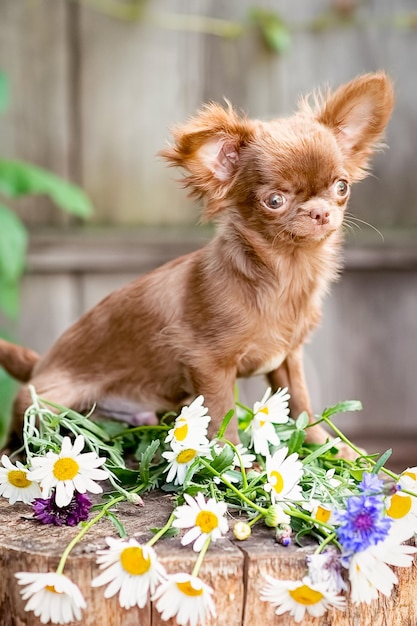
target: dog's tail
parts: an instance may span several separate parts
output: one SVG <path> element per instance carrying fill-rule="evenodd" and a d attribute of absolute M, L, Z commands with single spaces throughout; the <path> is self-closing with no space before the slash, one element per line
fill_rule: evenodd
<path fill-rule="evenodd" d="M 0 338 L 0 364 L 12 377 L 21 382 L 27 382 L 30 380 L 32 373 L 34 367 L 40 358 L 38 354 L 33 351 L 11 343 Z"/>

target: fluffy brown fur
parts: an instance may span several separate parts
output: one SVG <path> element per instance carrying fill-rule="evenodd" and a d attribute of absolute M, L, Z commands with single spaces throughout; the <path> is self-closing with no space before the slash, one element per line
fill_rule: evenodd
<path fill-rule="evenodd" d="M 170 409 L 175 411 L 201 393 L 212 417 L 211 434 L 216 430 L 224 414 L 234 406 L 234 385 L 236 378 L 264 372 L 273 388 L 289 386 L 292 414 L 311 410 L 303 372 L 302 345 L 320 319 L 322 299 L 339 271 L 343 219 L 351 184 L 365 176 L 369 157 L 380 141 L 393 107 L 393 93 L 390 81 L 383 72 L 362 76 L 317 99 L 313 108 L 304 101 L 295 116 L 266 122 L 242 118 L 228 105 L 209 104 L 185 124 L 173 130 L 174 144 L 160 153 L 170 164 L 182 167 L 187 174 L 183 182 L 195 196 L 205 198 L 204 219 L 214 219 L 218 225 L 217 235 L 204 248 L 175 260 L 109 295 L 65 332 L 41 359 L 34 352 L 0 341 L 0 364 L 15 377 L 33 385 L 42 397 L 79 410 L 89 409 L 96 402 L 100 411 L 138 422 Z M 19 423 L 31 397 L 26 384 L 15 399 L 15 416 Z M 327 435 L 318 427 L 311 429 L 312 439 L 323 440 Z M 231 438 L 237 439 L 236 423 Z"/>

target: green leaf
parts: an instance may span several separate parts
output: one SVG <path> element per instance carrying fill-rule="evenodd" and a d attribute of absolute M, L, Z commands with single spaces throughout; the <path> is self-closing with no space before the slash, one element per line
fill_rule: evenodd
<path fill-rule="evenodd" d="M 6 282 L 15 282 L 19 280 L 23 272 L 25 265 L 27 242 L 27 233 L 26 229 L 16 214 L 4 205 L 0 204 L 0 275 Z"/>
<path fill-rule="evenodd" d="M 291 45 L 292 41 L 290 31 L 288 26 L 280 16 L 275 12 L 258 8 L 254 8 L 251 12 L 252 21 L 256 24 L 259 29 L 264 42 L 269 49 L 280 54 L 287 52 Z"/>
<path fill-rule="evenodd" d="M 19 313 L 20 295 L 19 283 L 14 283 L 6 282 L 2 277 L 0 272 L 0 309 L 9 319 L 13 320 L 17 319 Z"/>
<path fill-rule="evenodd" d="M 314 460 L 320 456 L 324 455 L 328 451 L 334 448 L 336 454 L 337 450 L 337 444 L 340 443 L 340 439 L 336 437 L 336 439 L 328 441 L 328 442 L 318 447 L 315 451 L 311 453 L 302 460 L 303 465 L 309 464 Z"/>
<path fill-rule="evenodd" d="M 225 471 L 231 468 L 233 464 L 234 455 L 234 451 L 229 445 L 225 445 L 222 450 L 220 454 L 214 457 L 213 461 L 210 463 L 211 467 L 221 474 Z"/>
<path fill-rule="evenodd" d="M 9 102 L 9 85 L 7 77 L 4 72 L 0 72 L 0 113 L 6 110 Z"/>
<path fill-rule="evenodd" d="M 12 408 L 14 398 L 17 388 L 17 383 L 2 369 L 0 369 L 0 449 L 2 449 L 6 443 L 11 424 Z"/>
<path fill-rule="evenodd" d="M 309 422 L 309 419 L 307 411 L 303 411 L 296 420 L 295 425 L 298 431 L 299 430 L 304 430 L 307 426 Z"/>
<path fill-rule="evenodd" d="M 165 538 L 171 538 L 175 537 L 179 535 L 180 531 L 178 528 L 170 527 L 162 536 Z M 163 528 L 159 528 L 153 527 L 155 528 L 150 528 L 150 532 L 154 534 L 154 535 L 159 532 Z"/>
<path fill-rule="evenodd" d="M 224 436 L 224 434 L 229 424 L 235 413 L 235 409 L 231 409 L 224 417 L 219 429 L 217 437 L 220 439 Z"/>
<path fill-rule="evenodd" d="M 150 473 L 150 466 L 156 452 L 160 446 L 160 440 L 155 440 L 151 442 L 146 451 L 141 454 L 140 463 L 140 478 L 144 485 L 148 485 L 149 481 Z"/>
<path fill-rule="evenodd" d="M 46 194 L 62 209 L 73 215 L 84 218 L 90 217 L 92 210 L 92 204 L 82 189 L 75 185 L 46 170 L 27 163 L 15 160 L 4 160 L 0 161 L 0 192 L 12 198 L 33 194 Z"/>
<path fill-rule="evenodd" d="M 291 436 L 287 444 L 288 448 L 288 455 L 299 451 L 305 440 L 306 434 L 304 430 L 295 430 Z"/>
<path fill-rule="evenodd" d="M 388 449 L 380 456 L 372 470 L 373 475 L 374 474 L 378 474 L 378 473 L 385 464 L 392 454 L 392 449 Z"/>
<path fill-rule="evenodd" d="M 115 514 L 108 510 L 106 513 L 106 517 L 112 522 L 121 538 L 124 538 L 128 536 L 128 534 L 124 526 L 120 520 L 119 520 Z"/>
<path fill-rule="evenodd" d="M 353 401 L 345 401 L 337 404 L 324 410 L 322 416 L 328 418 L 334 415 L 346 412 L 359 411 L 363 408 L 361 401 L 351 400 Z"/>
<path fill-rule="evenodd" d="M 128 486 L 137 485 L 140 477 L 140 473 L 139 470 L 134 470 L 121 467 L 112 467 L 112 471 L 115 475 L 121 482 L 124 486 Z"/>

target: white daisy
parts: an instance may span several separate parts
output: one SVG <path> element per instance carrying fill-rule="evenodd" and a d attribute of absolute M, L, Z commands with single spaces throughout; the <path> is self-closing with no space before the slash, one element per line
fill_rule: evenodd
<path fill-rule="evenodd" d="M 386 515 L 390 517 L 393 521 L 390 533 L 402 532 L 404 529 L 409 537 L 412 537 L 417 531 L 417 498 L 404 493 L 399 492 L 387 498 L 385 502 L 386 510 Z"/>
<path fill-rule="evenodd" d="M 174 482 L 174 485 L 183 485 L 188 469 L 198 456 L 208 456 L 211 452 L 210 446 L 205 444 L 195 445 L 192 447 L 185 447 L 175 446 L 172 451 L 163 452 L 162 455 L 168 462 L 168 466 L 163 470 L 167 473 L 166 482 Z"/>
<path fill-rule="evenodd" d="M 210 536 L 213 542 L 228 531 L 228 523 L 224 516 L 227 510 L 227 504 L 224 502 L 217 502 L 212 498 L 205 501 L 203 494 L 200 491 L 195 498 L 185 493 L 184 498 L 188 504 L 177 507 L 174 512 L 177 519 L 173 522 L 172 526 L 178 528 L 191 528 L 183 537 L 181 541 L 182 545 L 187 545 L 194 542 L 193 548 L 197 553 L 201 550 L 207 538 Z"/>
<path fill-rule="evenodd" d="M 128 609 L 136 605 L 141 608 L 146 605 L 149 593 L 153 594 L 158 584 L 166 578 L 165 568 L 160 564 L 152 547 L 140 544 L 134 539 L 129 540 L 106 538 L 109 549 L 99 550 L 97 562 L 104 571 L 91 582 L 93 588 L 108 584 L 104 594 L 105 598 L 110 598 L 119 592 L 119 602 L 121 607 Z"/>
<path fill-rule="evenodd" d="M 185 573 L 178 573 L 168 577 L 168 580 L 162 583 L 152 598 L 157 610 L 161 613 L 162 620 L 166 621 L 173 617 L 176 619 L 176 623 L 180 626 L 195 626 L 199 625 L 204 626 L 206 622 L 206 618 L 215 617 L 216 613 L 214 603 L 212 598 L 213 590 L 199 578 Z"/>
<path fill-rule="evenodd" d="M 164 443 L 172 442 L 171 445 L 179 444 L 184 447 L 188 447 L 196 442 L 206 444 L 208 443 L 207 434 L 208 425 L 211 419 L 210 415 L 207 415 L 208 409 L 203 405 L 204 401 L 204 397 L 200 395 L 188 406 L 183 407 L 180 414 L 175 420 L 173 429 L 169 430 Z"/>
<path fill-rule="evenodd" d="M 385 499 L 386 513 L 393 521 L 390 534 L 403 533 L 408 534 L 408 538 L 412 537 L 417 531 L 417 498 L 404 493 L 401 490 L 390 496 Z M 408 468 L 400 477 L 398 483 L 399 487 L 410 491 L 417 492 L 417 468 Z"/>
<path fill-rule="evenodd" d="M 265 456 L 269 453 L 269 445 L 278 446 L 280 441 L 273 424 L 283 424 L 288 422 L 289 416 L 289 412 L 288 401 L 290 397 L 287 388 L 281 389 L 271 396 L 271 390 L 269 387 L 261 401 L 255 403 L 253 411 L 254 415 L 252 420 L 248 428 L 251 438 L 250 446 L 254 449 L 255 453 Z"/>
<path fill-rule="evenodd" d="M 268 602 L 274 606 L 276 615 L 281 615 L 286 612 L 290 612 L 290 615 L 294 617 L 295 622 L 300 623 L 304 619 L 306 612 L 313 617 L 321 617 L 330 608 L 334 607 L 343 611 L 346 607 L 346 602 L 345 598 L 332 591 L 328 591 L 324 583 L 319 583 L 313 584 L 307 576 L 301 581 L 284 581 L 275 579 L 272 577 L 266 576 L 267 584 L 261 591 L 261 599 Z"/>
<path fill-rule="evenodd" d="M 313 498 L 309 501 L 301 504 L 303 508 L 310 511 L 312 517 L 320 523 L 329 524 L 333 524 L 334 518 L 334 512 L 330 505 L 321 502 Z"/>
<path fill-rule="evenodd" d="M 398 578 L 389 565 L 408 567 L 413 564 L 413 556 L 416 552 L 417 548 L 402 543 L 407 537 L 399 535 L 394 537 L 389 535 L 386 539 L 361 551 L 354 554 L 349 562 L 349 577 L 351 588 L 351 599 L 354 604 L 364 602 L 368 604 L 378 598 L 378 592 L 390 597 L 393 585 L 398 583 Z"/>
<path fill-rule="evenodd" d="M 298 459 L 298 454 L 294 453 L 287 457 L 288 449 L 286 446 L 276 451 L 272 458 L 268 455 L 266 459 L 267 482 L 264 486 L 265 491 L 270 492 L 272 502 L 288 500 L 302 500 L 302 491 L 299 482 L 303 474 L 303 465 Z"/>
<path fill-rule="evenodd" d="M 82 610 L 87 606 L 80 590 L 69 578 L 62 574 L 54 573 L 46 573 L 18 572 L 16 576 L 20 585 L 25 585 L 25 588 L 20 591 L 23 599 L 28 601 L 25 607 L 25 611 L 33 611 L 35 616 L 39 617 L 42 624 L 50 622 L 56 624 L 67 624 L 77 620 L 81 620 L 82 614 Z"/>
<path fill-rule="evenodd" d="M 37 482 L 28 479 L 28 474 L 29 470 L 18 461 L 13 465 L 7 455 L 2 455 L 1 460 L 3 467 L 0 467 L 0 495 L 9 499 L 10 504 L 15 504 L 18 500 L 26 504 L 30 504 L 35 498 L 41 497 L 41 491 Z"/>
<path fill-rule="evenodd" d="M 33 457 L 32 466 L 27 479 L 39 481 L 43 497 L 49 497 L 52 489 L 56 488 L 55 501 L 58 507 L 69 505 L 75 490 L 81 493 L 91 492 L 96 493 L 101 493 L 102 489 L 94 480 L 106 480 L 109 475 L 108 470 L 96 469 L 105 462 L 106 458 L 99 458 L 95 452 L 81 453 L 84 446 L 84 436 L 78 435 L 73 444 L 68 436 L 63 438 L 61 450 L 59 454 L 50 451 L 43 457 Z"/>

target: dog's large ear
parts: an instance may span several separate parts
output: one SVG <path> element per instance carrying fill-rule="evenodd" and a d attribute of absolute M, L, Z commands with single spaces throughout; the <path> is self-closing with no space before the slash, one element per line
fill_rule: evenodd
<path fill-rule="evenodd" d="M 199 197 L 205 197 L 206 202 L 203 217 L 208 220 L 222 209 L 224 199 L 232 184 L 234 176 L 239 165 L 241 148 L 250 141 L 254 134 L 254 123 L 238 116 L 229 103 L 225 109 L 218 104 L 212 103 L 206 106 L 194 117 L 189 120 L 186 124 L 175 127 L 172 132 L 175 143 L 158 153 L 170 163 L 170 165 L 183 167 L 188 173 L 182 181 L 185 186 L 190 188 L 191 195 Z"/>
<path fill-rule="evenodd" d="M 346 166 L 354 181 L 366 177 L 366 169 L 370 155 L 379 147 L 379 143 L 392 112 L 394 99 L 392 83 L 383 71 L 361 76 L 342 86 L 324 100 L 317 114 L 317 120 L 331 128 L 335 134 L 338 143 L 342 151 L 346 156 Z"/>

